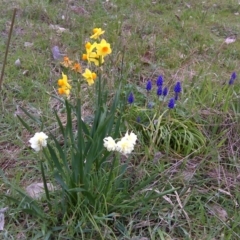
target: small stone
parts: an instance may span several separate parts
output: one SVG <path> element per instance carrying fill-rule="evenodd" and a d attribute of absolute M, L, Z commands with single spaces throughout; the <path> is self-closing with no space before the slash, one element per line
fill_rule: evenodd
<path fill-rule="evenodd" d="M 40 199 L 44 193 L 45 192 L 44 188 L 44 184 L 42 183 L 34 183 L 30 184 L 30 185 L 26 187 L 26 191 L 29 196 L 35 199 Z M 49 191 L 53 191 L 54 190 L 54 186 L 50 183 L 47 183 L 47 186 Z"/>
<path fill-rule="evenodd" d="M 237 39 L 233 37 L 229 37 L 225 39 L 225 43 L 228 44 L 234 43 L 236 40 Z"/>
<path fill-rule="evenodd" d="M 25 76 L 28 76 L 29 75 L 29 71 L 28 70 L 24 70 L 22 74 Z"/>
<path fill-rule="evenodd" d="M 33 45 L 33 43 L 29 42 L 25 42 L 24 45 L 24 47 L 32 47 Z"/>
<path fill-rule="evenodd" d="M 20 59 L 18 59 L 15 61 L 15 65 L 16 67 L 20 67 L 21 66 L 21 62 Z"/>
<path fill-rule="evenodd" d="M 5 213 L 8 209 L 8 207 L 7 207 L 0 209 L 0 230 L 1 232 L 4 228 L 5 220 L 4 211 Z"/>

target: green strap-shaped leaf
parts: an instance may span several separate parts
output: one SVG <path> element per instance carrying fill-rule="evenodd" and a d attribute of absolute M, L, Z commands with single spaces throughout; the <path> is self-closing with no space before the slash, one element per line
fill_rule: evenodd
<path fill-rule="evenodd" d="M 33 134 L 34 132 L 30 126 L 18 115 L 17 116 L 18 118 L 22 124 L 29 132 Z"/>

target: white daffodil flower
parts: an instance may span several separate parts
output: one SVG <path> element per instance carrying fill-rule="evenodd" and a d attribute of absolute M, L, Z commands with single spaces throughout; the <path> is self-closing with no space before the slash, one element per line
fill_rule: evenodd
<path fill-rule="evenodd" d="M 111 137 L 107 137 L 103 139 L 104 143 L 104 147 L 106 147 L 108 151 L 115 151 L 116 149 L 116 145 L 115 140 Z"/>
<path fill-rule="evenodd" d="M 132 132 L 129 134 L 128 135 L 128 131 L 127 131 L 124 137 L 122 137 L 129 141 L 134 145 L 136 144 L 137 139 L 137 135 Z"/>
<path fill-rule="evenodd" d="M 134 147 L 134 144 L 126 138 L 125 137 L 123 138 L 118 142 L 117 141 L 117 146 L 116 150 L 125 155 L 129 154 L 133 151 Z"/>
<path fill-rule="evenodd" d="M 29 141 L 31 145 L 31 149 L 32 148 L 36 151 L 38 152 L 39 151 L 44 147 L 46 147 L 47 143 L 47 140 L 46 140 L 48 137 L 45 133 L 41 132 L 37 132 Z"/>
<path fill-rule="evenodd" d="M 107 137 L 103 139 L 104 143 L 104 147 L 106 147 L 108 151 L 117 151 L 125 155 L 130 154 L 134 149 L 134 147 L 136 143 L 137 139 L 137 135 L 132 132 L 129 135 L 128 130 L 125 135 L 121 140 L 116 143 L 115 140 L 111 137 Z"/>

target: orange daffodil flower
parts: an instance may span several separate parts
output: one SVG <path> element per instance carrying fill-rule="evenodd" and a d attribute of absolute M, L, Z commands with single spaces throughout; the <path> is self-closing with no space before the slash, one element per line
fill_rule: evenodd
<path fill-rule="evenodd" d="M 63 61 L 62 63 L 61 61 L 61 65 L 67 68 L 71 66 L 73 62 L 74 61 L 70 61 L 70 59 L 66 56 L 64 56 Z"/>
<path fill-rule="evenodd" d="M 88 84 L 90 87 L 93 83 L 94 85 L 94 80 L 95 80 L 97 76 L 96 73 L 92 72 L 87 68 L 86 68 L 84 73 L 82 75 L 88 83 Z"/>
<path fill-rule="evenodd" d="M 72 63 L 74 62 L 70 60 L 69 57 L 65 56 L 63 59 L 63 62 L 59 63 L 66 68 L 69 68 L 77 73 L 81 73 L 82 72 L 81 70 L 81 66 L 78 62 Z"/>
<path fill-rule="evenodd" d="M 66 76 L 63 72 L 62 74 L 62 79 L 59 79 L 58 82 L 58 87 L 59 85 L 58 92 L 61 96 L 62 95 L 64 94 L 68 96 L 70 93 L 71 86 L 68 82 L 67 74 Z"/>
<path fill-rule="evenodd" d="M 81 65 L 78 63 L 74 63 L 74 64 L 71 68 L 72 70 L 78 73 L 81 73 L 82 72 Z"/>

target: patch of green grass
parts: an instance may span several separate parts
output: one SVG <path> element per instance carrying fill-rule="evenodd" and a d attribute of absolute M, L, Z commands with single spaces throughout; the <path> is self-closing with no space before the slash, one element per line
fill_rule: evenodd
<path fill-rule="evenodd" d="M 240 32 L 237 13 L 240 13 L 240 6 L 237 1 L 226 0 L 198 2 L 191 0 L 186 3 L 177 0 L 159 2 L 134 0 L 130 2 L 121 0 L 107 1 L 28 1 L 2 1 L 0 13 L 0 52 L 4 55 L 13 7 L 18 8 L 0 99 L 0 166 L 12 187 L 0 176 L 0 191 L 5 194 L 10 193 L 20 201 L 12 203 L 5 197 L 0 204 L 0 208 L 9 206 L 6 216 L 4 230 L 0 232 L 0 239 L 16 239 L 21 237 L 27 239 L 75 239 L 138 239 L 142 238 L 155 239 L 240 239 L 238 205 L 240 200 L 239 191 L 239 117 L 239 79 L 230 87 L 228 82 L 233 71 L 237 72 L 240 61 L 238 36 Z M 75 214 L 82 207 L 77 205 L 71 216 L 64 215 L 65 224 L 59 223 L 62 216 L 58 216 L 43 204 L 47 219 L 36 218 L 23 211 L 28 204 L 14 188 L 19 186 L 23 189 L 31 183 L 41 181 L 41 175 L 37 157 L 28 146 L 28 141 L 31 136 L 21 125 L 15 115 L 20 114 L 36 131 L 41 129 L 25 116 L 20 107 L 24 108 L 35 116 L 46 120 L 45 124 L 51 129 L 56 127 L 53 112 L 55 108 L 60 114 L 63 108 L 50 96 L 57 92 L 57 82 L 63 70 L 58 61 L 53 59 L 51 51 L 52 46 L 58 46 L 61 52 L 79 60 L 86 40 L 85 36 L 89 34 L 93 27 L 102 27 L 106 32 L 106 37 L 112 45 L 113 52 L 109 59 L 108 76 L 112 83 L 110 90 L 121 80 L 125 84 L 122 99 L 126 100 L 129 92 L 133 91 L 135 98 L 134 106 L 127 106 L 125 117 L 126 125 L 137 130 L 139 143 L 130 163 L 126 175 L 132 183 L 140 182 L 156 174 L 142 193 L 143 202 L 130 207 L 122 206 L 121 196 L 112 196 L 115 201 L 115 214 L 109 221 L 106 216 L 87 214 L 86 208 L 77 220 Z M 168 121 L 168 115 L 163 117 L 164 126 L 168 129 L 166 133 L 170 140 L 172 135 L 183 151 L 161 140 L 155 124 L 143 126 L 148 132 L 147 136 L 136 124 L 136 117 L 141 113 L 150 123 L 155 113 L 157 119 L 167 107 L 166 105 L 159 110 L 154 87 L 150 100 L 155 103 L 154 108 L 142 111 L 148 101 L 145 89 L 146 80 L 152 79 L 154 83 L 160 73 L 164 78 L 164 84 L 172 90 L 176 81 L 181 81 L 183 89 L 175 110 L 181 112 L 174 117 L 185 129 L 180 136 L 179 129 Z M 176 189 L 174 193 L 144 203 L 144 197 L 149 196 L 152 190 L 162 192 L 172 187 Z M 199 138 L 194 139 L 191 146 L 186 140 L 186 133 L 198 131 Z M 85 99 L 90 103 L 85 107 L 86 119 L 91 113 L 91 100 L 86 93 Z M 229 44 L 223 43 L 227 37 L 237 37 L 236 42 Z M 115 78 L 117 72 L 121 72 L 122 63 L 124 71 L 120 80 Z M 51 25 L 65 28 L 63 32 L 53 29 Z M 17 58 L 22 62 L 20 68 L 14 65 Z M 204 147 L 204 151 L 192 153 L 192 150 Z M 23 46 L 27 42 L 33 46 Z M 148 136 L 154 136 L 155 142 Z M 4 61 L 2 56 L 0 67 Z"/>

